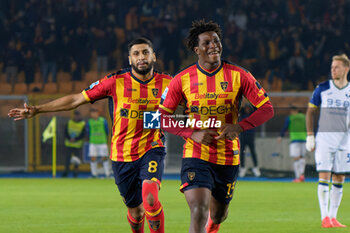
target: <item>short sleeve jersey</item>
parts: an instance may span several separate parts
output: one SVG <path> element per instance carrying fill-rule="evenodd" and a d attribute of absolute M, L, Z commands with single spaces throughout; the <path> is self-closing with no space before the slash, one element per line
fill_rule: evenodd
<path fill-rule="evenodd" d="M 162 132 L 158 129 L 143 129 L 143 113 L 146 111 L 158 111 L 162 93 L 171 81 L 172 77 L 166 74 L 155 71 L 153 77 L 145 82 L 140 80 L 131 73 L 131 67 L 106 76 L 102 79 L 92 84 L 82 92 L 87 101 L 93 102 L 103 98 L 109 98 L 109 108 L 112 121 L 111 158 L 112 161 L 127 162 L 135 161 L 143 156 L 149 150 L 156 147 L 163 147 L 162 136 Z"/>
<path fill-rule="evenodd" d="M 198 62 L 190 66 L 179 73 L 175 76 L 162 96 L 162 103 L 160 107 L 169 113 L 173 113 L 180 102 L 184 101 L 186 105 L 186 113 L 190 119 L 200 120 L 203 122 L 209 119 L 217 121 L 221 121 L 222 125 L 226 123 L 231 124 L 237 123 L 240 104 L 244 95 L 257 109 L 270 99 L 265 91 L 251 74 L 244 69 L 236 65 L 226 61 L 222 61 L 220 66 L 216 69 L 210 72 L 203 69 Z M 238 138 L 231 140 L 225 139 L 215 140 L 208 146 L 195 142 L 190 138 L 186 138 L 183 155 L 184 158 L 198 158 L 215 164 L 224 165 L 235 165 L 239 164 L 239 143 Z"/>
<path fill-rule="evenodd" d="M 308 106 L 311 107 L 320 108 L 320 115 L 318 123 L 318 129 L 316 138 L 316 142 L 325 143 L 331 147 L 336 148 L 346 148 L 348 143 L 349 137 L 350 97 L 350 87 L 349 83 L 344 87 L 340 89 L 334 84 L 333 80 L 328 80 L 318 85 L 314 91 Z"/>

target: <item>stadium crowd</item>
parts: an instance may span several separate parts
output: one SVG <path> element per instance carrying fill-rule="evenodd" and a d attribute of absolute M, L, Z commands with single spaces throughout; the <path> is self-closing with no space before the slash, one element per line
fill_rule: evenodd
<path fill-rule="evenodd" d="M 315 84 L 329 77 L 330 56 L 344 52 L 350 55 L 350 46 L 346 36 L 350 34 L 350 2 L 343 0 L 290 0 L 286 1 L 272 0 L 249 0 L 245 1 L 219 0 L 214 1 L 206 0 L 178 0 L 175 5 L 172 1 L 156 0 L 152 1 L 142 0 L 129 1 L 113 0 L 4 0 L 0 2 L 0 60 L 2 64 L 2 70 L 6 75 L 6 82 L 16 82 L 18 73 L 24 70 L 26 83 L 34 83 L 36 71 L 41 73 L 41 82 L 46 83 L 50 72 L 55 83 L 57 71 L 71 72 L 72 80 L 81 80 L 87 70 L 96 69 L 99 73 L 109 70 L 115 70 L 125 66 L 127 53 L 126 43 L 137 36 L 143 35 L 153 40 L 155 51 L 159 51 L 157 55 L 160 68 L 172 74 L 195 61 L 194 55 L 185 48 L 183 39 L 192 20 L 204 18 L 214 20 L 222 26 L 224 37 L 222 42 L 225 49 L 223 57 L 247 68 L 258 78 L 266 78 L 270 86 L 275 78 L 282 80 L 285 89 L 303 90 L 308 88 L 309 83 Z"/>

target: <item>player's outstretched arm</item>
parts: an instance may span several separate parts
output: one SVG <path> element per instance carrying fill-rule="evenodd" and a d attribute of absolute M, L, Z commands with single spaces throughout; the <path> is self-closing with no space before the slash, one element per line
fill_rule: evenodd
<path fill-rule="evenodd" d="M 20 120 L 28 118 L 31 118 L 40 113 L 51 112 L 66 111 L 74 109 L 81 105 L 86 103 L 88 102 L 85 98 L 82 93 L 77 93 L 79 94 L 74 94 L 66 96 L 60 98 L 44 104 L 36 106 L 30 106 L 25 103 L 23 108 L 16 108 L 9 110 L 8 115 L 10 117 L 14 118 L 14 120 Z"/>

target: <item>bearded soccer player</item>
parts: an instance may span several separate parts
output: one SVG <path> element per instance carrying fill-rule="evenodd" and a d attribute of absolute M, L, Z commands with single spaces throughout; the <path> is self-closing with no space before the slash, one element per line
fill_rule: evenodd
<path fill-rule="evenodd" d="M 316 169 L 319 175 L 318 192 L 318 197 L 322 221 L 321 225 L 323 228 L 340 227 L 346 227 L 337 220 L 337 213 L 342 199 L 343 191 L 343 184 L 345 180 L 345 174 L 350 172 L 350 154 L 349 145 L 350 141 L 349 126 L 349 121 L 350 113 L 349 109 L 350 103 L 349 99 L 350 87 L 347 77 L 350 69 L 350 59 L 344 54 L 333 56 L 331 66 L 331 75 L 332 79 L 319 84 L 314 91 L 306 113 L 306 126 L 307 130 L 306 147 L 308 151 L 315 151 L 315 155 Z M 313 118 L 316 114 L 319 108 L 320 116 L 318 120 L 318 129 L 315 140 Z M 330 183 L 332 188 L 329 189 Z"/>
<path fill-rule="evenodd" d="M 222 47 L 221 42 L 221 29 L 215 22 L 193 21 L 187 40 L 187 47 L 197 54 L 198 58 L 197 62 L 177 74 L 163 94 L 161 108 L 162 119 L 172 121 L 170 116 L 175 110 L 179 103 L 184 101 L 186 106 L 187 121 L 196 127 L 186 128 L 180 128 L 181 124 L 172 124 L 173 128 L 163 128 L 171 133 L 184 137 L 186 141 L 183 154 L 181 174 L 181 185 L 180 189 L 184 194 L 191 212 L 190 233 L 218 232 L 220 224 L 227 218 L 229 204 L 232 198 L 239 167 L 239 144 L 237 136 L 243 131 L 257 126 L 265 122 L 273 116 L 273 109 L 268 97 L 264 90 L 251 74 L 246 70 L 229 62 L 221 60 Z M 240 122 L 237 122 L 240 101 L 244 95 L 256 109 L 254 113 Z M 209 121 L 210 128 L 200 127 Z M 215 128 L 218 122 L 222 123 L 221 128 Z"/>
<path fill-rule="evenodd" d="M 109 98 L 112 121 L 111 160 L 116 183 L 128 210 L 127 218 L 133 233 L 139 233 L 144 232 L 144 216 L 148 221 L 150 232 L 155 233 L 164 233 L 164 215 L 162 206 L 158 198 L 158 192 L 164 168 L 165 151 L 163 141 L 163 135 L 159 129 L 143 129 L 143 112 L 148 111 L 158 111 L 162 93 L 170 82 L 172 78 L 168 75 L 157 72 L 153 68 L 156 58 L 151 41 L 145 38 L 139 38 L 132 41 L 129 45 L 129 62 L 131 67 L 109 75 L 94 83 L 81 93 L 66 96 L 45 104 L 37 106 L 29 106 L 25 104 L 23 109 L 13 109 L 9 111 L 8 115 L 16 120 L 32 117 L 40 113 L 71 110 L 83 104 L 96 101 L 105 98 Z"/>

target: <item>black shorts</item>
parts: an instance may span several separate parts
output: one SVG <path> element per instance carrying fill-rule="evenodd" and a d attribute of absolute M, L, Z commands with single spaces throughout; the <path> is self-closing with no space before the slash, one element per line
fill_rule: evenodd
<path fill-rule="evenodd" d="M 142 202 L 142 182 L 145 180 L 152 180 L 156 182 L 160 185 L 161 179 L 163 175 L 164 169 L 164 160 L 166 152 L 164 147 L 158 147 L 152 149 L 148 151 L 139 159 L 133 162 L 118 162 L 112 161 L 112 167 L 116 184 L 122 197 L 124 202 L 128 207 L 133 208 L 139 206 Z"/>
<path fill-rule="evenodd" d="M 200 188 L 204 187 L 210 189 L 212 192 L 212 196 L 218 201 L 227 204 L 231 201 L 237 178 L 238 173 L 239 165 L 230 166 L 226 165 L 219 165 L 208 162 L 200 159 L 194 158 L 182 158 L 181 180 L 182 184 L 179 191 L 185 192 L 184 191 L 195 188 Z"/>

